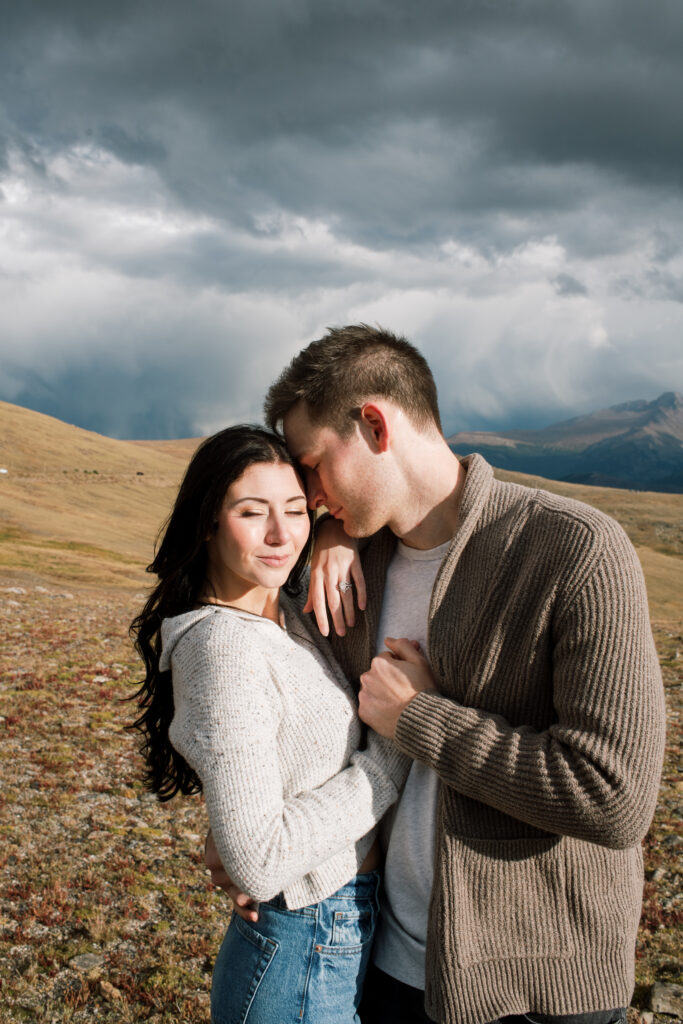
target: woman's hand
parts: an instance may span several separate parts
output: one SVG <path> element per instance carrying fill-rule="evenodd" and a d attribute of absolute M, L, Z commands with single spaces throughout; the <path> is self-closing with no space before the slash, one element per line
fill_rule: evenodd
<path fill-rule="evenodd" d="M 436 679 L 428 662 L 415 643 L 406 639 L 394 639 L 386 637 L 385 642 L 388 649 L 372 659 L 371 668 L 360 676 L 361 687 L 359 698 L 359 717 L 369 726 L 382 736 L 393 739 L 400 714 L 419 692 L 437 689 Z"/>
<path fill-rule="evenodd" d="M 344 636 L 347 628 L 351 628 L 355 623 L 353 586 L 344 592 L 337 589 L 340 582 L 352 582 L 355 586 L 358 608 L 364 611 L 366 604 L 365 583 L 356 542 L 345 533 L 342 524 L 331 518 L 326 520 L 317 527 L 314 549 L 311 565 L 308 598 L 303 612 L 314 612 L 320 632 L 325 636 L 329 636 L 328 607 L 337 636 Z"/>

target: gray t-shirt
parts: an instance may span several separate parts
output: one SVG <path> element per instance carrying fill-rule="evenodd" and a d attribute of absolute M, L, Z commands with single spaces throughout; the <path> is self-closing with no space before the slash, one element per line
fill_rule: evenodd
<path fill-rule="evenodd" d="M 414 761 L 400 801 L 383 822 L 382 835 L 386 851 L 382 910 L 373 948 L 373 960 L 382 971 L 407 984 L 422 990 L 425 986 L 425 952 L 429 903 L 433 879 L 438 779 L 434 771 Z M 387 573 L 377 640 L 377 651 L 386 650 L 385 637 L 406 638 L 419 641 L 423 653 L 427 653 L 428 614 L 432 590 L 438 570 L 450 546 L 450 540 L 437 547 L 426 551 L 410 548 L 399 542 Z"/>

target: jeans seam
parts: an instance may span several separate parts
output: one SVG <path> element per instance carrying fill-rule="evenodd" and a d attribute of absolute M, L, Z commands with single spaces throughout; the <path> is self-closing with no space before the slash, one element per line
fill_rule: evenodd
<path fill-rule="evenodd" d="M 305 979 L 299 1013 L 299 1018 L 301 1021 L 304 1017 L 306 1001 L 313 962 L 313 957 L 312 953 L 316 946 L 317 934 L 319 923 L 319 915 L 316 907 L 314 918 L 315 916 L 315 921 L 313 934 L 311 955 L 309 955 Z"/>

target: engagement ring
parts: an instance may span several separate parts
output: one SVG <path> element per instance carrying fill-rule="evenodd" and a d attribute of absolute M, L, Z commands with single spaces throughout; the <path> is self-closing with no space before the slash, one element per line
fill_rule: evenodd
<path fill-rule="evenodd" d="M 344 593 L 352 589 L 353 585 L 351 581 L 341 581 L 337 584 L 337 588 L 340 592 Z"/>

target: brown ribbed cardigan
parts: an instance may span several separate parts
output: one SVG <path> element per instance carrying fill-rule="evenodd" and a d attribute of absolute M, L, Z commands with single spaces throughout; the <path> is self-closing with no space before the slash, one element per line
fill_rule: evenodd
<path fill-rule="evenodd" d="M 620 526 L 593 508 L 546 492 L 497 481 L 481 455 L 463 460 L 467 471 L 457 532 L 435 582 L 430 609 L 428 654 L 441 691 L 419 694 L 399 718 L 396 740 L 401 750 L 434 769 L 442 781 L 438 806 L 435 869 L 427 945 L 426 1009 L 441 1024 L 479 1024 L 504 1015 L 530 1012 L 566 1014 L 626 1006 L 634 985 L 634 948 L 642 895 L 642 841 L 654 812 L 663 753 L 665 715 L 661 677 L 649 623 L 644 581 L 635 552 Z M 396 540 L 386 528 L 362 552 L 370 606 L 344 641 L 334 640 L 335 654 L 351 678 L 357 678 L 373 656 L 384 581 Z"/>

